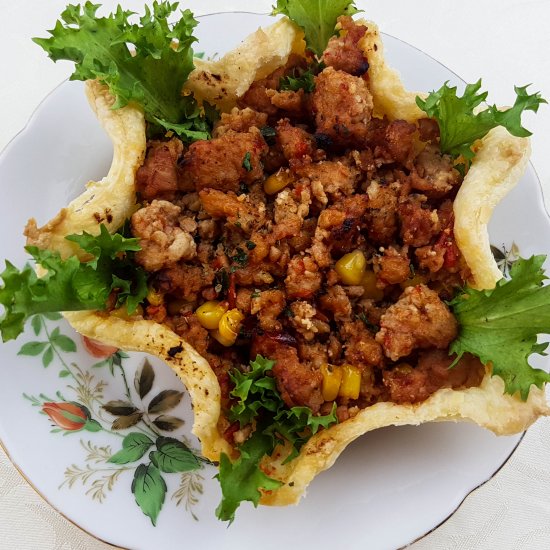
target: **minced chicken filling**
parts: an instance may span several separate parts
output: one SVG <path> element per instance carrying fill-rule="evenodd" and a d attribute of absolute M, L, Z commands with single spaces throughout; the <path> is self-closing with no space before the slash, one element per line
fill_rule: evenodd
<path fill-rule="evenodd" d="M 287 406 L 308 406 L 316 413 L 327 414 L 336 402 L 340 422 L 380 400 L 406 404 L 422 401 L 441 387 L 461 388 L 480 384 L 484 371 L 478 360 L 466 354 L 454 368 L 447 349 L 457 334 L 457 322 L 445 303 L 463 286 L 470 273 L 454 241 L 452 201 L 463 179 L 448 156 L 440 154 L 438 125 L 427 118 L 416 123 L 374 118 L 367 62 L 357 44 L 366 28 L 343 16 L 339 21 L 345 33 L 331 39 L 320 65 L 310 59 L 291 57 L 285 67 L 252 84 L 234 109 L 220 117 L 211 139 L 185 146 L 177 138 L 149 142 L 146 158 L 136 177 L 142 207 L 132 216 L 131 227 L 143 246 L 136 259 L 151 275 L 145 317 L 166 324 L 208 360 L 221 383 L 223 408 L 231 406 L 229 369 L 244 368 L 257 353 L 275 361 L 272 373 Z M 289 78 L 298 79 L 307 71 L 315 74 L 313 91 L 287 89 Z M 223 427 L 229 439 L 240 432 L 228 423 Z"/>

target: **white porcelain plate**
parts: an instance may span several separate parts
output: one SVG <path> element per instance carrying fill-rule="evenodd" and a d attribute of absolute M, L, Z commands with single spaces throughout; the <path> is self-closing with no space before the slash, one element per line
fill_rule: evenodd
<path fill-rule="evenodd" d="M 235 523 L 228 528 L 213 514 L 220 497 L 214 468 L 196 459 L 191 450 L 199 446 L 190 434 L 192 419 L 189 397 L 175 375 L 164 364 L 141 355 L 94 348 L 87 350 L 80 337 L 59 319 L 37 316 L 19 340 L 0 346 L 3 377 L 0 386 L 0 439 L 14 462 L 36 489 L 61 513 L 99 539 L 133 549 L 198 547 L 236 549 L 260 547 L 264 550 L 285 548 L 392 549 L 408 544 L 443 522 L 471 491 L 493 475 L 514 450 L 522 436 L 499 437 L 472 425 L 447 423 L 385 429 L 368 434 L 349 447 L 333 468 L 317 477 L 299 507 L 254 509 L 248 502 L 239 509 Z M 85 101 L 82 83 L 65 82 L 45 99 L 23 132 L 14 139 L 0 157 L 0 233 L 3 237 L 0 256 L 20 266 L 25 262 L 23 227 L 30 216 L 43 223 L 82 190 L 86 181 L 103 177 L 111 161 L 111 146 Z M 499 207 L 491 227 L 492 241 L 501 251 L 504 265 L 518 249 L 523 256 L 549 252 L 549 221 L 543 209 L 541 191 L 531 167 L 520 184 Z M 395 38 L 384 37 L 390 64 L 400 69 L 409 88 L 430 91 L 447 80 L 460 85 L 460 80 L 450 71 L 421 52 Z M 210 55 L 228 50 L 248 33 L 273 21 L 270 17 L 241 13 L 202 17 L 198 29 L 201 50 Z M 163 462 L 158 469 L 150 464 Z"/>

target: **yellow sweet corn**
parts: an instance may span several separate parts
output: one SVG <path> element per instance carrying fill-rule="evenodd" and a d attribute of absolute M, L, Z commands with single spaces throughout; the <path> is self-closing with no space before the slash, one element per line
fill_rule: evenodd
<path fill-rule="evenodd" d="M 338 395 L 339 390 L 342 378 L 342 370 L 340 367 L 328 364 L 323 364 L 321 367 L 321 371 L 323 379 L 322 384 L 322 396 L 325 401 L 334 401 Z"/>
<path fill-rule="evenodd" d="M 224 346 L 228 347 L 234 344 L 239 333 L 241 323 L 245 316 L 236 308 L 225 312 L 220 319 L 218 329 L 213 331 L 211 334 L 214 338 Z"/>
<path fill-rule="evenodd" d="M 118 318 L 126 320 L 134 317 L 143 316 L 143 307 L 140 305 L 138 305 L 135 311 L 130 315 L 127 308 L 126 303 L 120 307 L 111 311 L 110 315 Z"/>
<path fill-rule="evenodd" d="M 164 299 L 164 295 L 158 291 L 154 289 L 153 285 L 148 287 L 148 292 L 146 297 L 148 302 L 153 306 L 159 306 L 163 304 Z"/>
<path fill-rule="evenodd" d="M 344 255 L 335 263 L 335 269 L 343 283 L 349 285 L 359 285 L 361 282 L 366 272 L 366 259 L 362 251 L 356 249 L 355 251 Z"/>
<path fill-rule="evenodd" d="M 205 328 L 211 330 L 218 329 L 220 322 L 228 307 L 227 304 L 216 301 L 207 301 L 200 306 L 195 312 L 197 318 L 200 324 Z"/>
<path fill-rule="evenodd" d="M 342 379 L 338 394 L 341 397 L 352 399 L 356 399 L 359 397 L 361 380 L 361 369 L 355 366 L 346 364 L 341 366 L 342 372 Z"/>
<path fill-rule="evenodd" d="M 288 170 L 279 170 L 279 171 L 269 176 L 265 181 L 263 186 L 266 194 L 271 195 L 276 194 L 287 186 L 293 180 Z"/>
<path fill-rule="evenodd" d="M 376 275 L 373 270 L 369 270 L 365 272 L 365 273 L 361 281 L 361 285 L 365 290 L 363 297 L 377 301 L 384 299 L 384 292 L 376 286 Z"/>

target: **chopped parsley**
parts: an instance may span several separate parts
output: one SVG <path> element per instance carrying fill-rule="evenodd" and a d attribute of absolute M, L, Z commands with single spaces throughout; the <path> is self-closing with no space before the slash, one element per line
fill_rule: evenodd
<path fill-rule="evenodd" d="M 229 287 L 230 282 L 228 273 L 226 269 L 222 268 L 215 273 L 215 284 L 214 288 L 219 297 L 225 296 Z"/>
<path fill-rule="evenodd" d="M 376 333 L 379 329 L 379 327 L 370 322 L 367 317 L 365 312 L 361 310 L 361 312 L 355 315 L 357 319 L 362 321 L 368 329 Z"/>
<path fill-rule="evenodd" d="M 307 93 L 312 93 L 315 89 L 315 75 L 313 70 L 310 69 L 299 75 L 294 74 L 282 77 L 279 82 L 279 89 L 284 91 L 288 90 L 297 92 L 298 90 L 303 89 Z"/>
<path fill-rule="evenodd" d="M 239 247 L 238 246 L 235 250 L 235 254 L 231 256 L 230 257 L 231 260 L 237 264 L 242 267 L 246 266 L 248 262 L 248 255 L 245 250 Z"/>
<path fill-rule="evenodd" d="M 248 150 L 245 155 L 242 162 L 242 167 L 246 169 L 248 171 L 246 172 L 251 172 L 253 170 L 250 160 L 251 162 L 251 154 Z"/>
<path fill-rule="evenodd" d="M 262 136 L 266 142 L 270 146 L 275 144 L 275 140 L 277 133 L 275 129 L 273 127 L 269 126 L 263 126 L 260 130 Z"/>

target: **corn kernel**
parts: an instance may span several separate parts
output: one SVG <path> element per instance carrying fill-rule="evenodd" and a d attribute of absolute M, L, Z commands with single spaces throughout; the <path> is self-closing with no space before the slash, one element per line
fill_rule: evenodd
<path fill-rule="evenodd" d="M 359 397 L 361 380 L 361 369 L 355 366 L 345 364 L 341 367 L 342 371 L 342 379 L 338 394 L 341 397 L 352 399 L 356 399 Z"/>
<path fill-rule="evenodd" d="M 164 295 L 160 292 L 154 289 L 154 287 L 150 286 L 149 285 L 146 298 L 150 305 L 155 306 L 159 306 L 163 304 L 164 299 Z"/>
<path fill-rule="evenodd" d="M 210 332 L 210 335 L 221 344 L 226 347 L 230 347 L 234 344 L 234 340 L 225 338 L 220 334 L 219 330 L 214 330 Z"/>
<path fill-rule="evenodd" d="M 422 284 L 426 282 L 426 277 L 418 273 L 411 277 L 400 283 L 401 288 L 404 289 L 411 286 L 416 286 L 420 284 Z"/>
<path fill-rule="evenodd" d="M 322 384 L 322 396 L 325 401 L 334 401 L 338 395 L 339 390 L 342 378 L 342 370 L 340 367 L 328 364 L 323 364 L 321 367 L 321 371 L 323 379 Z"/>
<path fill-rule="evenodd" d="M 129 314 L 126 303 L 120 307 L 111 311 L 109 315 L 122 319 L 127 320 L 131 318 L 143 316 L 143 307 L 139 303 L 136 309 L 132 314 Z"/>
<path fill-rule="evenodd" d="M 207 301 L 200 306 L 195 312 L 197 318 L 199 322 L 204 328 L 212 330 L 217 329 L 223 316 L 226 312 L 228 307 L 227 304 L 216 301 Z"/>
<path fill-rule="evenodd" d="M 265 181 L 263 186 L 266 194 L 271 195 L 276 194 L 287 186 L 293 180 L 288 170 L 280 170 L 274 174 L 270 175 Z"/>
<path fill-rule="evenodd" d="M 234 344 L 237 338 L 240 328 L 241 323 L 245 316 L 236 308 L 225 312 L 220 319 L 218 329 L 213 331 L 211 334 L 214 338 L 224 346 L 228 347 Z"/>
<path fill-rule="evenodd" d="M 383 290 L 378 288 L 376 284 L 376 274 L 371 270 L 365 271 L 365 273 L 361 281 L 361 285 L 366 290 L 362 297 L 378 301 L 384 299 L 384 294 Z"/>
<path fill-rule="evenodd" d="M 335 263 L 335 269 L 343 283 L 349 285 L 359 285 L 364 277 L 366 270 L 366 259 L 362 251 L 356 249 L 355 251 L 344 255 Z"/>

